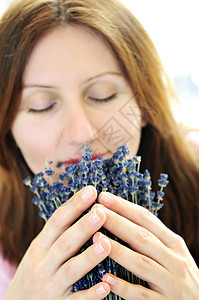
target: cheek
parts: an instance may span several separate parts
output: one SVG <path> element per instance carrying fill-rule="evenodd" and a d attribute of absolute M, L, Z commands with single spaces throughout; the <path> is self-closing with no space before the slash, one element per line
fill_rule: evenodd
<path fill-rule="evenodd" d="M 136 102 L 130 101 L 121 106 L 116 109 L 109 112 L 108 114 L 104 113 L 98 119 L 99 123 L 97 127 L 98 127 L 98 131 L 96 136 L 97 138 L 96 142 L 98 141 L 100 145 L 100 149 L 104 148 L 103 149 L 105 153 L 107 150 L 112 153 L 116 151 L 118 146 L 122 145 L 127 144 L 130 150 L 130 155 L 132 156 L 136 155 L 139 147 L 141 137 L 141 133 L 142 121 L 141 112 Z"/>
<path fill-rule="evenodd" d="M 12 128 L 12 132 L 16 142 L 21 151 L 22 154 L 26 162 L 30 168 L 34 173 L 38 172 L 42 170 L 45 162 L 51 160 L 52 157 L 55 150 L 56 140 L 56 135 L 55 131 L 54 133 L 50 131 L 48 126 L 40 126 L 37 124 L 33 124 L 29 122 L 18 119 L 16 119 Z"/>
<path fill-rule="evenodd" d="M 128 146 L 130 151 L 130 156 L 132 157 L 136 155 L 140 144 L 141 136 L 141 128 L 143 127 L 142 120 L 142 116 L 141 111 L 137 104 L 135 102 L 131 104 L 123 110 L 123 117 L 125 121 L 124 122 L 129 133 L 130 137 L 128 142 L 127 143 Z"/>

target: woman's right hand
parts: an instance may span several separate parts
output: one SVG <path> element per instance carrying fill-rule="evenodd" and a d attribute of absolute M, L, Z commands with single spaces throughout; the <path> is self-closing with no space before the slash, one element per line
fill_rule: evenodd
<path fill-rule="evenodd" d="M 108 239 L 104 235 L 99 241 L 88 248 L 81 254 L 74 256 L 81 247 L 104 223 L 106 219 L 106 213 L 99 206 L 93 209 L 74 223 L 77 218 L 87 209 L 92 205 L 97 196 L 97 192 L 93 186 L 87 186 L 77 193 L 69 200 L 55 211 L 38 236 L 32 242 L 23 258 L 9 287 L 5 300 L 23 300 L 68 299 L 102 299 L 110 293 L 110 286 L 105 282 L 101 282 L 87 290 L 71 293 L 69 291 L 71 286 L 95 266 L 107 257 L 111 250 L 111 245 Z"/>

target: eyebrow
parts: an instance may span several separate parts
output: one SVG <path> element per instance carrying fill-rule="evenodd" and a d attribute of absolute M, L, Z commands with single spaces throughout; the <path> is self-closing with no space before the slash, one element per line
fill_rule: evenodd
<path fill-rule="evenodd" d="M 123 76 L 122 73 L 112 71 L 110 72 L 109 70 L 108 72 L 104 72 L 97 75 L 91 77 L 87 79 L 84 83 L 89 82 L 100 77 L 107 76 L 105 75 L 110 75 Z"/>
<path fill-rule="evenodd" d="M 35 84 L 27 84 L 23 86 L 23 89 L 28 88 L 37 88 L 52 89 L 58 89 L 56 88 L 58 87 L 49 85 Z"/>
<path fill-rule="evenodd" d="M 122 77 L 123 76 L 122 73 L 116 72 L 105 72 L 101 73 L 97 75 L 91 77 L 87 79 L 83 82 L 81 83 L 84 84 L 91 81 L 104 76 L 109 75 L 113 75 Z M 58 87 L 50 85 L 46 85 L 34 83 L 32 84 L 25 84 L 23 87 L 23 89 L 30 88 L 35 88 L 52 89 L 58 89 Z"/>

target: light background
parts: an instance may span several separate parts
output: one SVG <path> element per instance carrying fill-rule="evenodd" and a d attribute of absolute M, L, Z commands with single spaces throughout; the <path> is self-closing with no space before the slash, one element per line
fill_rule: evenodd
<path fill-rule="evenodd" d="M 182 110 L 175 111 L 176 117 L 182 119 L 183 123 L 188 126 L 199 129 L 199 45 L 199 0 L 119 0 L 122 2 L 129 8 L 142 24 L 149 34 L 155 45 L 165 68 L 170 77 L 172 77 L 176 83 L 182 108 Z M 0 16 L 11 1 L 12 0 L 0 0 Z"/>
<path fill-rule="evenodd" d="M 199 129 L 199 37 L 199 0 L 119 0 L 122 2 L 128 7 L 142 24 L 150 36 L 154 43 L 165 68 L 168 74 L 175 82 L 178 90 L 180 102 L 182 108 L 180 112 L 179 109 L 175 110 L 176 118 L 181 119 L 186 126 L 188 126 Z"/>

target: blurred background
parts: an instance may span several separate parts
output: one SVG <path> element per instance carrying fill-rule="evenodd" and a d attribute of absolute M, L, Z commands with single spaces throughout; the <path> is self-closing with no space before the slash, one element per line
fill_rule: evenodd
<path fill-rule="evenodd" d="M 199 45 L 199 40 L 198 36 L 199 26 L 199 0 L 119 0 L 128 7 L 142 24 L 150 36 L 154 43 L 165 68 L 168 74 L 174 81 L 177 87 L 178 92 L 181 105 L 181 109 L 177 108 L 174 108 L 175 115 L 177 119 L 182 121 L 185 126 L 195 129 L 199 129 Z M 11 1 L 12 0 L 0 0 L 0 16 L 4 11 Z"/>
<path fill-rule="evenodd" d="M 181 120 L 186 126 L 199 129 L 199 41 L 198 37 L 199 25 L 199 0 L 119 0 L 122 2 L 128 7 L 142 24 L 148 33 L 154 43 L 165 68 L 168 74 L 174 81 L 177 87 L 181 106 L 181 110 L 174 108 L 176 118 Z"/>

